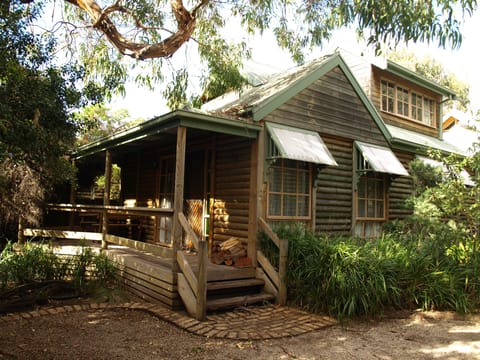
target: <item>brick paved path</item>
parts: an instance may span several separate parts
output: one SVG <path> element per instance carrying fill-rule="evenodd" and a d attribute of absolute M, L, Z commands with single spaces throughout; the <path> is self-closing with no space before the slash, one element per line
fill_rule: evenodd
<path fill-rule="evenodd" d="M 247 307 L 238 308 L 232 311 L 208 315 L 206 321 L 202 322 L 195 320 L 183 312 L 169 310 L 163 306 L 149 303 L 135 302 L 131 303 L 110 305 L 106 303 L 78 305 L 70 305 L 51 308 L 45 308 L 33 311 L 6 315 L 0 317 L 0 322 L 13 321 L 23 318 L 29 318 L 64 312 L 117 309 L 127 309 L 137 311 L 143 311 L 175 325 L 189 332 L 206 337 L 248 340 L 270 339 L 294 336 L 336 324 L 335 320 L 329 317 L 312 314 L 296 309 L 271 305 L 267 306 Z"/>

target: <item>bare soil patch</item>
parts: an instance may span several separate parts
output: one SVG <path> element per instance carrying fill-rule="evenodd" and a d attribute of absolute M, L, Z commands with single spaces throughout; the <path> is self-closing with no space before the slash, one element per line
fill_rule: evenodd
<path fill-rule="evenodd" d="M 398 313 L 383 320 L 367 321 L 353 321 L 295 337 L 271 340 L 247 341 L 212 339 L 191 334 L 149 314 L 140 311 L 124 309 L 107 309 L 54 314 L 16 321 L 1 322 L 0 359 L 203 359 L 410 359 L 480 359 L 480 317 L 476 315 L 463 317 L 447 312 L 430 312 Z"/>

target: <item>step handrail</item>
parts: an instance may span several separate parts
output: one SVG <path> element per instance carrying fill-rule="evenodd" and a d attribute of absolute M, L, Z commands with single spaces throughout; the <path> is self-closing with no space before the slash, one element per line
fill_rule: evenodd
<path fill-rule="evenodd" d="M 183 212 L 179 212 L 178 219 L 183 229 L 190 237 L 193 245 L 198 254 L 198 271 L 197 276 L 186 259 L 184 254 L 181 250 L 177 252 L 177 260 L 181 270 L 189 287 L 185 293 L 179 292 L 182 299 L 187 308 L 187 311 L 197 319 L 197 320 L 202 321 L 206 319 L 206 315 L 207 283 L 208 249 L 208 243 L 204 240 L 199 240 L 188 221 Z M 191 299 L 183 298 L 186 296 L 192 296 L 196 297 L 194 303 Z"/>
<path fill-rule="evenodd" d="M 286 279 L 288 255 L 288 239 L 280 239 L 277 235 L 263 218 L 259 216 L 258 221 L 259 229 L 264 232 L 271 241 L 276 245 L 279 250 L 279 261 L 278 272 L 259 248 L 257 251 L 257 259 L 258 263 L 262 268 L 273 283 L 277 290 L 277 303 L 280 305 L 285 305 L 287 300 L 287 288 Z"/>

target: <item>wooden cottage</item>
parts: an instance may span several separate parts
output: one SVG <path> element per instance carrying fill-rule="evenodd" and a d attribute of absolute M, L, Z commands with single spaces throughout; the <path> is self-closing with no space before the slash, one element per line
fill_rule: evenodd
<path fill-rule="evenodd" d="M 335 53 L 286 72 L 260 85 L 251 87 L 238 96 L 227 96 L 211 101 L 201 110 L 180 110 L 169 113 L 80 148 L 74 156 L 79 172 L 76 189 L 51 206 L 47 224 L 101 234 L 102 241 L 132 246 L 169 259 L 171 265 L 161 300 L 169 306 L 178 306 L 177 291 L 191 315 L 202 318 L 207 308 L 205 294 L 224 280 L 233 280 L 226 274 L 237 268 L 236 278 L 259 280 L 263 291 L 274 295 L 280 303 L 285 302 L 286 290 L 282 282 L 285 267 L 286 245 L 274 234 L 275 225 L 282 222 L 302 222 L 318 233 L 353 235 L 364 237 L 378 237 L 383 223 L 408 215 L 403 203 L 413 190 L 407 164 L 418 153 L 432 146 L 449 152 L 457 150 L 441 140 L 441 104 L 444 99 L 453 96 L 451 92 L 392 63 L 380 67 L 346 54 L 349 66 L 340 53 Z M 281 249 L 280 269 L 274 269 L 259 251 L 257 241 L 258 231 L 266 232 Z M 105 174 L 105 190 L 102 195 L 95 191 L 95 179 Z M 121 175 L 112 183 L 112 163 Z M 214 265 L 218 265 L 214 274 L 207 269 Z"/>

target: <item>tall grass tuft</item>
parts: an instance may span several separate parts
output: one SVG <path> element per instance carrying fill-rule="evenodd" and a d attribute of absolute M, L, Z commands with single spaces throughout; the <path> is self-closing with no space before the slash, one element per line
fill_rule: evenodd
<path fill-rule="evenodd" d="M 391 232 L 376 240 L 362 240 L 350 238 L 318 236 L 309 231 L 299 224 L 281 226 L 276 230 L 279 237 L 289 239 L 289 250 L 287 280 L 289 301 L 310 311 L 327 313 L 338 318 L 347 318 L 355 316 L 376 316 L 388 308 L 449 309 L 464 313 L 473 309 L 478 303 L 477 290 L 479 286 L 475 272 L 479 265 L 471 244 L 465 244 L 458 241 L 452 242 L 451 233 L 439 233 L 423 234 L 421 240 L 412 233 Z M 274 265 L 278 263 L 278 253 L 266 243 L 262 241 L 262 248 Z"/>

